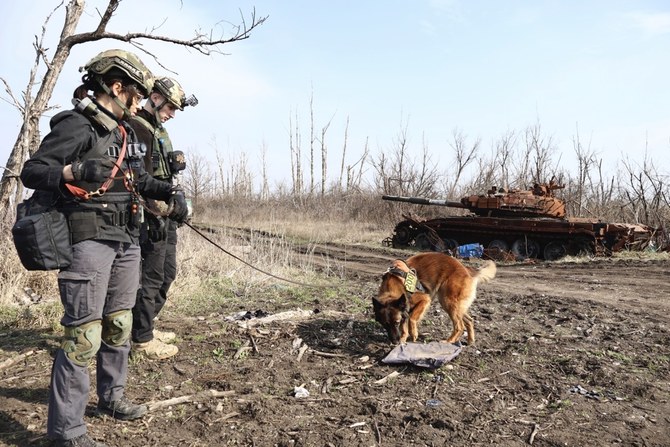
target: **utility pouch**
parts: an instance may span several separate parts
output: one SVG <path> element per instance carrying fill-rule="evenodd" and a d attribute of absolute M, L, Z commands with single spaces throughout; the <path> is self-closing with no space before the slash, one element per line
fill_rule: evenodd
<path fill-rule="evenodd" d="M 182 151 L 176 150 L 168 153 L 168 162 L 172 173 L 176 174 L 182 171 L 186 168 L 186 160 L 185 155 Z"/>
<path fill-rule="evenodd" d="M 127 225 L 131 229 L 138 229 L 144 220 L 143 213 L 143 209 L 137 197 L 133 197 L 131 201 L 129 212 L 128 221 Z"/>
<path fill-rule="evenodd" d="M 74 243 L 76 243 L 85 240 L 96 238 L 99 236 L 99 226 L 97 214 L 95 211 L 74 211 L 69 214 L 68 218 L 72 241 Z"/>
<path fill-rule="evenodd" d="M 40 205 L 31 197 L 17 206 L 17 219 L 12 229 L 12 235 L 16 249 L 22 264 L 28 270 L 54 270 L 66 268 L 72 263 L 73 255 L 67 218 L 63 213 L 55 209 L 50 209 Z"/>
<path fill-rule="evenodd" d="M 153 151 L 155 152 L 152 152 L 151 160 L 152 164 L 151 169 L 152 167 L 151 173 L 155 172 L 160 166 L 160 155 L 157 151 Z"/>

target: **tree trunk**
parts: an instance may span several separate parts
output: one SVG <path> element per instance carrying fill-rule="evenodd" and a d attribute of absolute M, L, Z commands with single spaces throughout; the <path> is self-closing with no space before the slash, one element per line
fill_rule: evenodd
<path fill-rule="evenodd" d="M 66 15 L 58 46 L 45 74 L 34 100 L 31 95 L 35 80 L 36 71 L 45 54 L 41 40 L 36 46 L 37 57 L 25 93 L 25 107 L 23 115 L 23 124 L 11 153 L 0 183 L 0 221 L 7 222 L 13 219 L 15 204 L 22 199 L 23 188 L 18 178 L 20 171 L 25 160 L 36 151 L 40 143 L 39 121 L 44 112 L 63 67 L 69 55 L 73 44 L 68 38 L 73 35 L 84 9 L 85 0 L 71 0 L 66 7 Z"/>

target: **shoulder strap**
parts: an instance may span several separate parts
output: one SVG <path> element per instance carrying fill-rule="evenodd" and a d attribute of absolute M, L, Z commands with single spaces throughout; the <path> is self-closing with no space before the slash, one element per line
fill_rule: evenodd
<path fill-rule="evenodd" d="M 155 127 L 151 125 L 151 123 L 144 118 L 138 115 L 137 115 L 133 117 L 133 119 L 143 125 L 147 130 L 153 134 L 154 133 L 156 129 Z"/>
<path fill-rule="evenodd" d="M 75 185 L 68 183 L 65 184 L 66 188 L 75 196 L 88 201 L 91 197 L 104 195 L 106 191 L 111 185 L 118 170 L 126 154 L 127 142 L 127 132 L 123 126 L 119 125 L 118 128 L 120 130 L 123 140 L 122 146 L 118 158 L 115 163 L 110 176 L 96 191 L 91 191 L 89 192 Z M 98 151 L 100 146 L 101 146 L 98 141 L 95 146 L 82 157 L 82 159 L 89 158 L 91 153 Z M 109 137 L 99 139 L 106 141 Z M 114 132 L 110 132 L 110 135 L 114 136 Z"/>

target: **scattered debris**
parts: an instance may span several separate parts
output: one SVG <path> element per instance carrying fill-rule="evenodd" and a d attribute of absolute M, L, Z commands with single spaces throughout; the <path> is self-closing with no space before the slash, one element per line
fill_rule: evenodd
<path fill-rule="evenodd" d="M 378 385 L 382 385 L 387 383 L 390 380 L 400 375 L 400 372 L 396 371 L 395 371 L 384 377 L 374 382 L 374 384 Z"/>
<path fill-rule="evenodd" d="M 294 389 L 293 393 L 294 397 L 299 398 L 309 397 L 310 395 L 309 391 L 303 386 L 297 386 L 299 387 L 294 387 Z"/>
<path fill-rule="evenodd" d="M 248 328 L 249 327 L 266 324 L 277 321 L 294 320 L 302 320 L 308 318 L 318 312 L 318 310 L 312 311 L 298 309 L 294 311 L 287 311 L 272 315 L 268 315 L 265 311 L 257 311 L 253 313 L 248 312 L 240 312 L 224 318 L 228 321 L 236 322 L 239 326 Z M 254 316 L 258 312 L 258 317 Z"/>
<path fill-rule="evenodd" d="M 234 395 L 236 392 L 231 390 L 227 391 L 219 391 L 210 389 L 199 393 L 172 398 L 161 401 L 151 402 L 147 404 L 149 411 L 154 411 L 154 410 L 167 407 L 184 403 L 194 402 L 202 399 L 213 398 L 228 397 Z"/>
<path fill-rule="evenodd" d="M 0 370 L 2 370 L 12 366 L 35 354 L 45 352 L 42 350 L 37 351 L 31 350 L 24 353 L 18 355 L 12 358 L 7 359 L 0 363 Z"/>
<path fill-rule="evenodd" d="M 591 399 L 598 400 L 602 399 L 601 398 L 601 394 L 595 391 L 589 391 L 584 388 L 580 385 L 573 386 L 575 387 L 570 388 L 570 392 L 579 394 Z"/>

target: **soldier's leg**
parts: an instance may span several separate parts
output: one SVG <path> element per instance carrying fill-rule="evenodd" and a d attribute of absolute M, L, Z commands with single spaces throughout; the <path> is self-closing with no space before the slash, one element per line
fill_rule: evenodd
<path fill-rule="evenodd" d="M 100 399 L 108 402 L 117 400 L 122 397 L 127 377 L 128 363 L 128 358 L 130 350 L 130 337 L 132 322 L 132 309 L 135 302 L 137 287 L 139 282 L 140 250 L 139 246 L 127 243 L 121 243 L 114 261 L 103 316 L 102 344 L 97 357 L 97 391 Z"/>
<path fill-rule="evenodd" d="M 133 318 L 132 341 L 136 343 L 143 343 L 152 340 L 153 336 L 153 319 L 156 314 L 155 309 L 156 302 L 159 296 L 159 290 L 163 282 L 164 275 L 163 271 L 165 259 L 166 241 L 153 242 L 149 241 L 142 244 L 141 257 L 142 255 L 141 278 L 141 284 L 136 296 L 136 302 L 132 308 Z"/>
<path fill-rule="evenodd" d="M 176 250 L 177 238 L 177 227 L 176 222 L 170 220 L 169 225 L 168 234 L 164 264 L 164 275 L 163 282 L 160 288 L 158 297 L 155 306 L 155 316 L 157 316 L 165 304 L 170 286 L 175 280 L 177 272 Z"/>
<path fill-rule="evenodd" d="M 65 328 L 65 337 L 60 349 L 56 353 L 52 368 L 47 427 L 47 433 L 50 438 L 71 439 L 86 433 L 86 427 L 83 419 L 88 399 L 90 382 L 88 371 L 89 361 L 97 355 L 101 342 L 101 322 L 107 286 L 115 254 L 108 244 L 100 241 L 88 240 L 73 244 L 73 262 L 68 268 L 61 271 L 58 276 L 59 291 L 64 310 L 64 315 L 60 322 Z"/>

